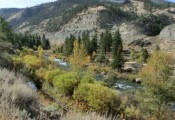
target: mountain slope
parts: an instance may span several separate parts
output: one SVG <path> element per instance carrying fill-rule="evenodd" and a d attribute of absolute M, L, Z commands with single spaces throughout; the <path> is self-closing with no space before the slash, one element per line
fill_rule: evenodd
<path fill-rule="evenodd" d="M 0 10 L 0 14 L 4 15 L 6 19 L 10 22 L 14 29 L 18 32 L 29 32 L 33 34 L 37 33 L 41 34 L 46 34 L 46 38 L 47 37 L 55 44 L 62 42 L 65 38 L 71 34 L 75 34 L 78 38 L 84 31 L 89 31 L 91 37 L 97 30 L 98 35 L 107 29 L 111 30 L 111 32 L 115 32 L 118 29 L 120 29 L 123 40 L 127 43 L 131 42 L 134 40 L 141 39 L 149 37 L 149 33 L 152 26 L 154 26 L 150 24 L 154 23 L 156 25 L 153 27 L 161 26 L 161 28 L 155 35 L 157 35 L 164 26 L 171 24 L 175 21 L 175 14 L 169 11 L 170 9 L 166 7 L 160 8 L 158 4 L 152 3 L 151 1 L 147 0 L 131 0 L 129 3 L 128 0 L 68 0 L 60 0 L 48 3 L 33 7 L 24 9 L 15 9 L 10 12 L 4 10 Z M 152 17 L 149 16 L 150 12 L 150 6 L 153 6 L 151 11 L 154 16 Z M 118 2 L 128 2 L 125 4 L 118 4 Z M 171 7 L 174 4 L 170 4 Z"/>

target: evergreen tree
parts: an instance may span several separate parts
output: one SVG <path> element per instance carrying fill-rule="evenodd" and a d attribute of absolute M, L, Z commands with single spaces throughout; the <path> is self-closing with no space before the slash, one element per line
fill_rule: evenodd
<path fill-rule="evenodd" d="M 90 54 L 94 53 L 92 52 L 97 52 L 98 42 L 97 34 L 96 32 L 92 40 L 91 41 L 91 49 Z"/>
<path fill-rule="evenodd" d="M 123 48 L 121 36 L 119 30 L 117 31 L 116 32 L 113 39 L 112 46 L 112 59 L 113 57 L 112 66 L 113 69 L 118 69 L 118 72 L 120 72 L 123 66 L 123 61 L 122 52 Z"/>
<path fill-rule="evenodd" d="M 73 46 L 75 39 L 76 39 L 74 35 L 71 34 L 69 38 L 67 37 L 64 44 L 64 53 L 66 56 L 70 56 L 72 54 L 74 45 Z"/>
<path fill-rule="evenodd" d="M 83 32 L 82 37 L 83 44 L 85 45 L 85 49 L 86 49 L 88 56 L 90 54 L 91 50 L 90 51 L 91 47 L 91 46 L 90 42 L 91 44 L 89 37 L 89 32 L 87 31 L 85 32 Z"/>
<path fill-rule="evenodd" d="M 142 49 L 142 53 L 143 61 L 146 62 L 149 56 L 149 54 L 147 50 L 148 49 Z"/>
<path fill-rule="evenodd" d="M 100 36 L 99 50 L 99 53 L 98 60 L 96 60 L 102 64 L 103 63 L 105 63 L 106 59 L 105 47 L 104 38 L 104 34 L 103 32 Z"/>
<path fill-rule="evenodd" d="M 50 47 L 50 43 L 48 39 L 47 40 L 44 34 L 43 33 L 42 40 L 41 44 L 43 49 L 49 49 Z"/>
<path fill-rule="evenodd" d="M 106 52 L 110 52 L 111 51 L 112 39 L 112 35 L 107 29 L 104 37 L 104 39 L 106 44 L 105 48 L 106 46 Z"/>

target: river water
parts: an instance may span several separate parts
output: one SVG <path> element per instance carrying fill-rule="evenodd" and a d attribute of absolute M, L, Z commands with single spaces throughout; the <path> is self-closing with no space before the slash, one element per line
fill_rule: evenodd
<path fill-rule="evenodd" d="M 113 87 L 113 89 L 114 89 L 121 92 L 125 92 L 131 90 L 135 90 L 144 88 L 140 85 L 140 84 L 132 82 L 132 81 L 121 79 L 116 78 L 115 82 L 116 81 Z M 56 61 L 60 67 L 64 69 L 69 69 L 69 63 L 64 61 L 65 60 L 58 59 L 54 59 L 55 63 Z M 110 77 L 105 75 L 100 74 L 96 74 L 95 76 L 96 80 L 99 80 L 100 81 L 106 78 L 106 77 Z M 28 83 L 29 87 L 31 87 L 33 90 L 37 90 L 37 87 L 33 81 L 29 81 Z M 169 106 L 175 111 L 175 103 L 173 103 Z"/>
<path fill-rule="evenodd" d="M 141 88 L 141 85 L 137 83 L 132 82 L 132 81 L 121 79 L 117 79 L 115 85 L 112 87 L 115 89 L 123 92 L 124 91 L 132 90 Z M 69 67 L 69 63 L 63 60 L 59 59 L 56 59 L 55 57 L 54 61 L 57 62 L 60 67 L 64 69 L 68 69 Z M 95 76 L 96 80 L 102 80 L 107 76 L 100 74 L 96 74 Z"/>

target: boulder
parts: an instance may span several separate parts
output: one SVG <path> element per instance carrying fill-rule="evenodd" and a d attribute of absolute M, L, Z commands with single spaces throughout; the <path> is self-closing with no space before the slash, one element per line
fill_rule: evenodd
<path fill-rule="evenodd" d="M 173 25 L 170 25 L 164 28 L 160 33 L 159 38 L 165 40 L 171 41 L 175 41 L 175 24 L 171 24 Z"/>
<path fill-rule="evenodd" d="M 141 84 L 141 78 L 137 78 L 136 80 L 135 78 L 135 82 Z"/>

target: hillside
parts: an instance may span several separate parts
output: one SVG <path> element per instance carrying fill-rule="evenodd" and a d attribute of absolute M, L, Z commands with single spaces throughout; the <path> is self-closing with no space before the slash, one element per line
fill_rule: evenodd
<path fill-rule="evenodd" d="M 175 116 L 175 53 L 175 9 L 174 4 L 158 0 L 119 0 L 59 0 L 57 1 L 43 4 L 29 8 L 19 9 L 14 8 L 8 9 L 1 9 L 0 12 L 5 17 L 0 16 L 0 94 L 0 120 L 174 120 Z"/>
<path fill-rule="evenodd" d="M 73 34 L 77 37 L 82 35 L 83 31 L 89 31 L 91 37 L 95 32 L 96 30 L 99 35 L 107 29 L 114 33 L 119 28 L 123 39 L 127 44 L 135 40 L 140 39 L 149 39 L 153 38 L 148 36 L 153 36 L 158 35 L 163 28 L 168 25 L 174 23 L 175 19 L 175 14 L 169 10 L 173 10 L 168 6 L 175 6 L 171 3 L 166 4 L 163 0 L 159 1 L 155 0 L 148 1 L 142 0 L 132 0 L 124 4 L 120 4 L 126 2 L 121 0 L 88 0 L 90 1 L 82 0 L 59 0 L 59 1 L 47 3 L 29 8 L 23 9 L 4 9 L 0 10 L 0 14 L 2 14 L 12 25 L 16 32 L 29 32 L 33 34 L 37 33 L 41 35 L 44 34 L 51 40 L 51 43 L 56 44 L 62 43 L 65 39 L 65 38 L 71 34 Z M 149 25 L 152 21 L 156 21 L 156 25 L 158 23 L 161 28 L 154 33 L 151 29 Z M 143 25 L 145 19 L 147 24 Z M 151 12 L 154 16 L 150 17 Z M 149 10 L 151 5 L 151 11 Z"/>

